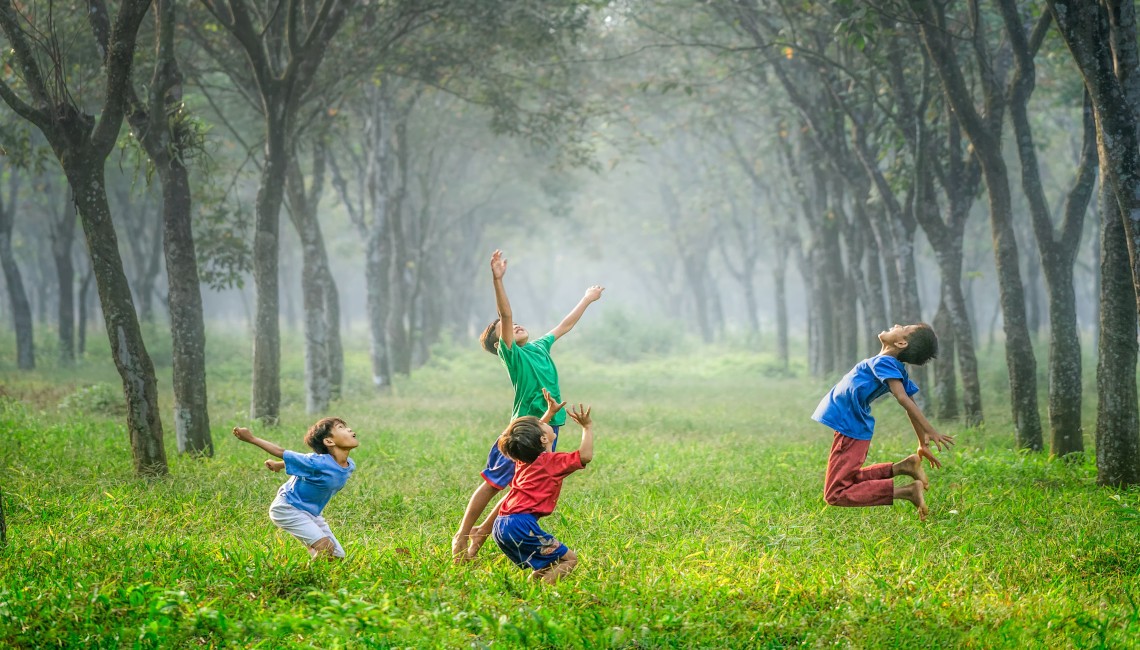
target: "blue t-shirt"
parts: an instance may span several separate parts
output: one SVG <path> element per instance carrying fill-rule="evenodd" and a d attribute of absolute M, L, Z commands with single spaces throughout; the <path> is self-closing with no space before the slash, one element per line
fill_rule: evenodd
<path fill-rule="evenodd" d="M 871 402 L 890 392 L 887 380 L 894 379 L 902 381 L 907 395 L 913 395 L 920 390 L 909 378 L 903 363 L 891 355 L 879 355 L 860 362 L 839 381 L 820 402 L 811 418 L 846 436 L 861 440 L 871 440 L 873 433 L 875 421 L 871 414 Z"/>
<path fill-rule="evenodd" d="M 285 449 L 283 456 L 286 472 L 291 478 L 278 490 L 288 504 L 318 517 L 328 502 L 345 484 L 356 467 L 352 459 L 348 460 L 348 467 L 341 467 L 332 455 L 312 453 L 302 454 Z"/>

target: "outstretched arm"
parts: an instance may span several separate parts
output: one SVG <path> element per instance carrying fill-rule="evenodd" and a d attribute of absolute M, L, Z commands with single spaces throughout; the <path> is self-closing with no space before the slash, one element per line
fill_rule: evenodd
<path fill-rule="evenodd" d="M 271 455 L 282 459 L 284 449 L 277 444 L 255 437 L 248 428 L 240 427 L 234 427 L 232 434 L 240 440 L 254 445 L 262 449 Z"/>
<path fill-rule="evenodd" d="M 592 408 L 580 404 L 575 408 L 571 408 L 568 413 L 569 417 L 582 426 L 583 430 L 581 443 L 579 449 L 580 458 L 583 465 L 587 464 L 592 460 L 593 454 L 593 445 L 592 420 L 590 416 Z"/>
<path fill-rule="evenodd" d="M 926 418 L 921 409 L 907 393 L 902 381 L 897 379 L 888 379 L 888 386 L 895 398 L 907 413 L 919 441 L 918 455 L 929 461 L 932 467 L 941 467 L 941 463 L 933 455 L 929 449 L 929 443 L 933 442 L 940 451 L 954 444 L 954 440 L 952 436 L 940 434 Z"/>
<path fill-rule="evenodd" d="M 491 266 L 497 309 L 500 320 L 499 328 L 501 341 L 508 349 L 514 345 L 513 317 L 509 301 L 502 281 L 507 265 L 507 260 L 503 258 L 500 250 L 496 250 L 492 255 Z"/>
<path fill-rule="evenodd" d="M 584 296 L 575 307 L 550 333 L 554 335 L 555 339 L 560 338 L 574 327 L 584 313 L 587 307 L 593 302 L 599 300 L 605 288 L 596 284 L 588 288 Z"/>

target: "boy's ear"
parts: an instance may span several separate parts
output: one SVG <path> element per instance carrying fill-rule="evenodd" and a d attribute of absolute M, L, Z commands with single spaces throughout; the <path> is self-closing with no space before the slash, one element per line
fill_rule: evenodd
<path fill-rule="evenodd" d="M 909 346 L 909 341 L 905 338 L 903 338 L 895 342 L 895 347 L 902 349 L 904 349 Z"/>

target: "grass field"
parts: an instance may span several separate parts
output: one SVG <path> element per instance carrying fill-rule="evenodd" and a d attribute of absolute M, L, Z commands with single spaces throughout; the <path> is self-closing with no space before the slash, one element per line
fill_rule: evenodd
<path fill-rule="evenodd" d="M 510 388 L 504 369 L 474 345 L 446 348 L 390 394 L 375 396 L 369 388 L 366 356 L 355 343 L 348 359 L 346 396 L 329 411 L 345 418 L 360 436 L 356 473 L 324 513 L 349 554 L 344 563 L 310 563 L 302 545 L 273 528 L 265 512 L 283 476 L 262 469 L 263 452 L 232 439 L 229 428 L 248 423 L 248 341 L 210 337 L 210 401 L 216 456 L 206 461 L 177 457 L 165 404 L 171 475 L 159 481 L 134 478 L 123 420 L 116 414 L 118 378 L 103 351 L 74 368 L 15 372 L 7 338 L 0 359 L 0 477 L 9 523 L 9 542 L 0 552 L 0 647 L 110 647 L 715 648 L 840 647 L 977 648 L 1140 647 L 1140 492 L 1096 487 L 1092 456 L 1073 464 L 1015 451 L 1000 367 L 987 368 L 987 426 L 971 430 L 941 423 L 960 443 L 931 475 L 930 520 L 920 522 L 912 505 L 848 510 L 824 506 L 821 481 L 832 434 L 808 418 L 829 382 L 777 371 L 769 357 L 732 347 L 687 349 L 673 356 L 620 365 L 598 363 L 570 338 L 556 348 L 564 398 L 594 404 L 597 455 L 587 470 L 567 478 L 557 510 L 543 525 L 580 554 L 579 570 L 554 588 L 528 582 L 490 543 L 474 564 L 452 566 L 448 544 L 493 440 L 509 416 Z M 254 432 L 296 450 L 313 417 L 303 413 L 299 345 L 285 345 L 282 424 Z M 884 399 L 869 462 L 895 460 L 913 451 L 915 440 L 901 409 Z M 163 399 L 169 399 L 169 369 L 157 342 Z M 580 429 L 566 426 L 560 449 L 576 449 Z M 95 383 L 115 390 L 79 390 Z"/>

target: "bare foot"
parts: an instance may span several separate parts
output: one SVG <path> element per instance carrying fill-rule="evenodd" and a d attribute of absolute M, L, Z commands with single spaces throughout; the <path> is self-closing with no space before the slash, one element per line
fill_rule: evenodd
<path fill-rule="evenodd" d="M 916 482 L 921 482 L 924 489 L 929 489 L 929 481 L 922 464 L 922 460 L 917 454 L 913 454 L 894 465 L 894 472 L 896 476 L 900 474 L 913 477 Z"/>
<path fill-rule="evenodd" d="M 489 536 L 489 533 L 475 528 L 469 536 L 469 545 L 466 551 L 466 561 L 474 560 L 479 551 Z"/>
<path fill-rule="evenodd" d="M 920 520 L 925 521 L 928 514 L 928 509 L 924 497 L 924 489 L 920 481 L 916 480 L 915 482 L 896 488 L 894 495 L 895 499 L 901 499 L 909 501 L 919 510 Z"/>

